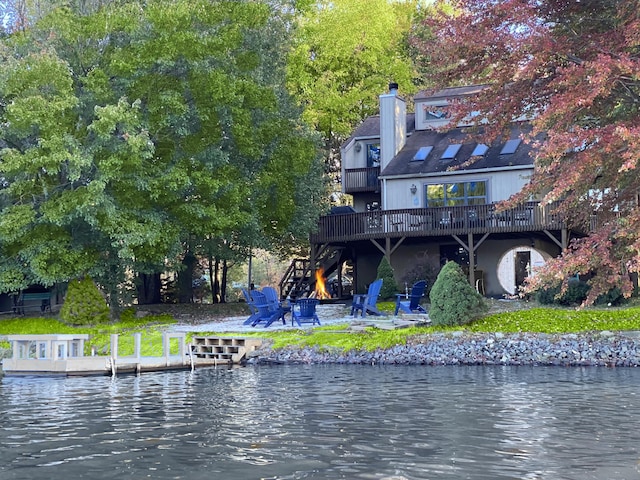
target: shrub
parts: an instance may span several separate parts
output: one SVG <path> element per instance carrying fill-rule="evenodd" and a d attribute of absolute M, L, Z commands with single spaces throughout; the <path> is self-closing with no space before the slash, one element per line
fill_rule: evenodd
<path fill-rule="evenodd" d="M 421 280 L 425 280 L 427 283 L 425 292 L 425 296 L 429 298 L 430 291 L 436 280 L 440 267 L 438 264 L 437 268 L 429 259 L 428 255 L 420 255 L 415 258 L 410 268 L 405 273 L 401 279 L 402 284 L 401 289 L 406 282 L 408 290 L 412 287 L 414 283 Z"/>
<path fill-rule="evenodd" d="M 62 320 L 70 324 L 77 325 L 91 325 L 110 322 L 109 308 L 103 296 L 93 281 L 89 278 L 85 277 L 84 279 L 74 280 L 69 283 L 63 306 L 60 312 L 60 316 Z"/>
<path fill-rule="evenodd" d="M 555 304 L 564 306 L 577 305 L 581 304 L 587 297 L 590 287 L 586 282 L 579 280 L 574 279 L 570 280 L 566 291 L 562 296 L 558 297 L 560 290 L 560 286 L 553 287 L 545 289 L 538 290 L 535 295 L 536 300 L 543 305 Z"/>
<path fill-rule="evenodd" d="M 606 305 L 617 306 L 626 303 L 627 299 L 623 296 L 621 291 L 618 287 L 614 287 L 606 293 L 599 296 L 595 301 L 595 305 Z"/>
<path fill-rule="evenodd" d="M 462 325 L 474 321 L 488 311 L 488 307 L 483 298 L 470 284 L 459 265 L 453 261 L 449 261 L 442 268 L 431 290 L 429 315 L 433 325 L 444 326 Z"/>
<path fill-rule="evenodd" d="M 386 256 L 384 256 L 379 265 L 377 271 L 377 278 L 382 278 L 383 282 L 380 293 L 380 298 L 383 299 L 395 298 L 395 294 L 399 292 L 397 283 L 396 283 L 393 270 Z"/>

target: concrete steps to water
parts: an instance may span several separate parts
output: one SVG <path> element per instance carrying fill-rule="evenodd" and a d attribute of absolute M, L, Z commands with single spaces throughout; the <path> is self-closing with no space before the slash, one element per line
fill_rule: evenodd
<path fill-rule="evenodd" d="M 247 354 L 254 351 L 260 347 L 263 342 L 259 339 L 255 338 L 233 337 L 197 336 L 199 337 L 193 337 L 191 347 L 191 354 L 194 358 L 196 365 L 204 363 L 210 364 L 212 362 L 216 364 L 239 363 L 245 358 Z"/>

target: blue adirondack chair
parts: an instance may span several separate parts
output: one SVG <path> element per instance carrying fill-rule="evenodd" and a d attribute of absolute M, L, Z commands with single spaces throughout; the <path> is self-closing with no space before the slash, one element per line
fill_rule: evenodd
<path fill-rule="evenodd" d="M 256 307 L 253 299 L 250 292 L 246 289 L 242 288 L 242 293 L 245 299 L 245 301 L 250 311 L 250 316 L 242 323 L 245 325 L 251 325 L 260 316 Z"/>
<path fill-rule="evenodd" d="M 265 296 L 268 303 L 276 305 L 283 311 L 281 319 L 284 325 L 285 323 L 285 315 L 291 311 L 291 308 L 289 302 L 285 304 L 279 300 L 279 296 L 275 288 L 270 286 L 264 286 L 261 291 Z"/>
<path fill-rule="evenodd" d="M 405 313 L 422 313 L 426 314 L 427 312 L 419 303 L 424 294 L 426 287 L 426 281 L 422 280 L 415 283 L 412 287 L 411 292 L 407 299 L 407 294 L 396 294 L 396 303 L 394 315 L 397 315 L 400 310 Z"/>
<path fill-rule="evenodd" d="M 317 315 L 316 310 L 319 300 L 314 298 L 304 298 L 296 300 L 292 307 L 292 327 L 295 321 L 301 327 L 302 323 L 321 324 Z"/>
<path fill-rule="evenodd" d="M 377 308 L 377 300 L 383 283 L 383 279 L 377 279 L 369 285 L 367 294 L 354 294 L 351 312 L 351 316 L 356 316 L 358 311 L 360 311 L 363 318 L 368 313 L 375 315 L 383 315 Z"/>
<path fill-rule="evenodd" d="M 255 326 L 259 324 L 263 324 L 265 328 L 270 326 L 275 320 L 280 319 L 284 320 L 284 311 L 277 303 L 269 302 L 265 294 L 259 291 L 253 291 L 252 296 L 254 304 L 257 309 L 257 317 L 250 326 Z"/>

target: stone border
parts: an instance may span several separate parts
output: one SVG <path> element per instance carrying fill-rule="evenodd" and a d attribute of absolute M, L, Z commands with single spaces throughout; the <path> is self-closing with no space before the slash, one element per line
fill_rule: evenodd
<path fill-rule="evenodd" d="M 471 334 L 460 331 L 446 334 L 427 334 L 411 339 L 409 344 L 371 351 L 327 351 L 323 349 L 306 347 L 274 350 L 267 348 L 257 351 L 246 363 L 255 365 L 268 364 L 358 364 L 381 365 L 491 365 L 574 366 L 635 367 L 640 366 L 640 332 L 598 332 L 558 335 L 525 333 L 509 334 L 498 333 L 490 334 Z"/>

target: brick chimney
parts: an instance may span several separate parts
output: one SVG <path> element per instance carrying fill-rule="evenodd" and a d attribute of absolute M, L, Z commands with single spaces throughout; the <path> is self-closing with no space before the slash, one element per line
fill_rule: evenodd
<path fill-rule="evenodd" d="M 380 108 L 380 166 L 382 171 L 406 143 L 406 105 L 405 100 L 398 96 L 398 83 L 389 83 L 389 93 L 383 94 L 379 96 Z"/>

